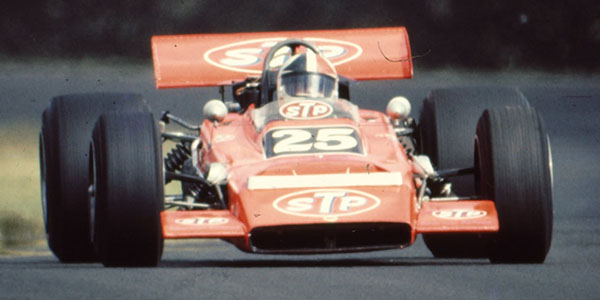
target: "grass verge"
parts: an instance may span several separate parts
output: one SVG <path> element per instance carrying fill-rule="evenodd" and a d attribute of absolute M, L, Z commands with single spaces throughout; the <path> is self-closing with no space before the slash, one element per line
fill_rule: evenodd
<path fill-rule="evenodd" d="M 38 154 L 37 135 L 38 129 L 36 124 L 13 124 L 9 127 L 5 126 L 0 126 L 0 139 L 2 143 L 0 147 L 0 255 L 10 249 L 37 243 L 44 238 L 43 224 L 41 211 Z"/>

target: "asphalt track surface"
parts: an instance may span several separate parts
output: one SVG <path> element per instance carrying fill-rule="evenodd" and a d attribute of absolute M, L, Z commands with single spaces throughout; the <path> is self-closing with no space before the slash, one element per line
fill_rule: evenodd
<path fill-rule="evenodd" d="M 267 256 L 246 254 L 223 242 L 212 240 L 167 241 L 162 263 L 156 268 L 105 268 L 99 264 L 61 264 L 47 250 L 44 244 L 26 249 L 20 255 L 0 256 L 0 299 L 310 299 L 600 299 L 600 206 L 597 198 L 600 193 L 600 165 L 598 161 L 600 146 L 600 76 L 558 75 L 531 72 L 471 73 L 467 72 L 421 71 L 417 70 L 414 80 L 359 83 L 353 87 L 353 100 L 363 107 L 382 110 L 392 96 L 403 94 L 412 100 L 414 113 L 418 112 L 422 100 L 431 88 L 453 86 L 519 86 L 531 102 L 543 115 L 551 138 L 554 161 L 555 196 L 554 201 L 555 226 L 552 246 L 546 262 L 541 265 L 494 265 L 485 260 L 434 259 L 421 241 L 407 249 L 368 253 L 307 256 Z M 156 114 L 166 109 L 185 118 L 197 120 L 204 101 L 218 97 L 217 89 L 154 90 L 151 67 L 130 65 L 110 61 L 103 63 L 84 63 L 44 62 L 3 64 L 0 79 L 0 96 L 2 101 L 0 127 L 17 131 L 24 124 L 38 126 L 40 114 L 52 95 L 91 91 L 132 91 L 144 94 Z M 25 138 L 37 139 L 35 131 L 25 131 Z"/>

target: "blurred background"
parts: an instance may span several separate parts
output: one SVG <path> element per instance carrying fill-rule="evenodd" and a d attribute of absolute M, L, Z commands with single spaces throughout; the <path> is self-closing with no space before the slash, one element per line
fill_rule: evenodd
<path fill-rule="evenodd" d="M 33 56 L 74 58 L 115 56 L 149 61 L 150 55 L 149 38 L 156 34 L 228 32 L 390 26 L 402 25 L 408 28 L 414 55 L 432 52 L 417 61 L 421 67 L 459 67 L 485 69 L 516 68 L 531 68 L 549 70 L 561 69 L 588 71 L 598 71 L 600 67 L 600 2 L 596 0 L 496 1 L 464 0 L 459 1 L 443 0 L 400 1 L 396 0 L 353 1 L 339 0 L 268 1 L 186 0 L 169 1 L 155 0 L 95 0 L 77 1 L 61 0 L 6 1 L 0 5 L 0 54 L 6 57 L 26 57 Z"/>

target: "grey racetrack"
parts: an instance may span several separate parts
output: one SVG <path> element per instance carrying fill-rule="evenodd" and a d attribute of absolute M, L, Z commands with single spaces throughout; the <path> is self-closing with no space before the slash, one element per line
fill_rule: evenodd
<path fill-rule="evenodd" d="M 60 264 L 42 244 L 29 249 L 28 254 L 0 256 L 0 299 L 600 299 L 600 164 L 598 160 L 600 148 L 600 75 L 552 74 L 528 71 L 485 72 L 451 71 L 421 71 L 416 65 L 415 79 L 404 81 L 360 82 L 351 88 L 353 101 L 365 108 L 384 110 L 388 100 L 395 95 L 404 95 L 411 99 L 414 115 L 418 115 L 422 100 L 431 88 L 454 86 L 518 86 L 543 116 L 551 139 L 554 168 L 554 237 L 546 263 L 539 265 L 496 265 L 484 260 L 464 260 L 434 259 L 419 239 L 412 247 L 402 250 L 364 253 L 308 256 L 269 256 L 246 254 L 224 242 L 208 240 L 167 241 L 162 263 L 156 268 L 105 268 L 98 264 Z M 122 91 L 138 92 L 144 95 L 157 116 L 163 109 L 192 121 L 199 121 L 203 103 L 219 96 L 217 88 L 198 88 L 183 90 L 155 90 L 151 66 L 112 61 L 95 62 L 33 61 L 0 64 L 0 127 L 18 132 L 23 123 L 38 127 L 41 113 L 52 95 L 81 92 Z M 36 131 L 23 131 L 25 139 L 37 139 Z"/>

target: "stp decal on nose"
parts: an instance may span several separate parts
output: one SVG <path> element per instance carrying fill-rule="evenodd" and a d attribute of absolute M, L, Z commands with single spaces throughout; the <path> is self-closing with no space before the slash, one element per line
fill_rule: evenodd
<path fill-rule="evenodd" d="M 381 200 L 375 196 L 365 192 L 347 189 L 311 189 L 287 194 L 276 199 L 273 203 L 274 208 L 279 211 L 286 214 L 304 217 L 322 218 L 328 221 L 336 220 L 340 217 L 349 216 L 360 214 L 374 209 L 380 205 Z"/>
<path fill-rule="evenodd" d="M 328 116 L 333 112 L 333 108 L 328 104 L 324 102 L 311 100 L 301 100 L 297 101 L 293 101 L 285 104 L 281 106 L 279 111 L 282 116 L 289 119 L 305 120 L 318 119 L 324 118 Z"/>

